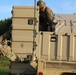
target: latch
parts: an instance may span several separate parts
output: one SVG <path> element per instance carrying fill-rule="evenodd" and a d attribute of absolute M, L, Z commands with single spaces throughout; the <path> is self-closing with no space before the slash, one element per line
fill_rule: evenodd
<path fill-rule="evenodd" d="M 36 23 L 38 23 L 37 19 L 35 18 L 31 18 L 29 19 L 28 20 L 28 24 L 31 25 L 36 25 Z"/>
<path fill-rule="evenodd" d="M 29 25 L 33 25 L 33 19 L 28 19 L 28 23 Z"/>
<path fill-rule="evenodd" d="M 56 42 L 57 40 L 57 36 L 54 34 L 52 34 L 50 40 L 52 42 Z"/>

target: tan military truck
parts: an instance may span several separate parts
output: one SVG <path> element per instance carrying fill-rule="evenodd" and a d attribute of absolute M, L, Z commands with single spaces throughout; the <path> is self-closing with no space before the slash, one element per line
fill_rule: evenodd
<path fill-rule="evenodd" d="M 13 7 L 12 22 L 12 50 L 14 53 L 22 58 L 22 61 L 11 62 L 11 74 L 24 75 L 74 75 L 74 74 L 76 75 L 76 56 L 75 52 L 76 48 L 76 15 L 74 14 L 57 14 L 55 15 L 55 19 L 57 22 L 56 26 L 55 27 L 55 31 L 52 32 L 48 31 L 39 31 L 39 9 L 38 7 L 30 6 L 15 6 Z"/>

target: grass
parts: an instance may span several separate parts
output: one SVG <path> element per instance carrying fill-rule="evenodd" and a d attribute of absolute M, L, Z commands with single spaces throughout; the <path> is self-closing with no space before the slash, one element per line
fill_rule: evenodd
<path fill-rule="evenodd" d="M 8 75 L 10 72 L 9 65 L 10 67 L 10 61 L 4 56 L 3 55 L 0 59 L 0 75 Z"/>

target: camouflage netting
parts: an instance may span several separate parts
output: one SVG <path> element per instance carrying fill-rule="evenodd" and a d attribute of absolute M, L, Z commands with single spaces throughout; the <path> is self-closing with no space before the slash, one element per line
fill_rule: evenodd
<path fill-rule="evenodd" d="M 6 44 L 7 43 L 7 39 L 5 42 L 5 44 L 1 44 L 0 42 L 0 49 L 1 53 L 9 59 L 9 60 L 14 61 L 22 61 L 22 58 L 14 53 L 14 52 L 11 51 L 11 47 Z"/>

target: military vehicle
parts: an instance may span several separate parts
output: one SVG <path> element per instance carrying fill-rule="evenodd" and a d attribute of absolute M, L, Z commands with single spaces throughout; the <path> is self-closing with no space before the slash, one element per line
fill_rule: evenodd
<path fill-rule="evenodd" d="M 12 47 L 11 45 L 12 50 L 15 54 L 21 58 L 21 60 L 19 61 L 11 61 L 11 74 L 22 75 L 76 75 L 76 57 L 75 52 L 76 46 L 76 14 L 55 14 L 55 19 L 57 23 L 56 25 L 53 25 L 54 31 L 50 32 L 51 31 L 39 31 L 39 7 L 37 6 L 13 6 L 12 21 Z"/>

